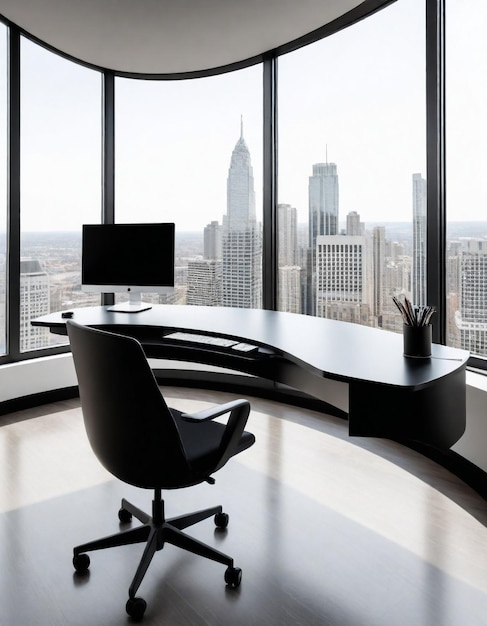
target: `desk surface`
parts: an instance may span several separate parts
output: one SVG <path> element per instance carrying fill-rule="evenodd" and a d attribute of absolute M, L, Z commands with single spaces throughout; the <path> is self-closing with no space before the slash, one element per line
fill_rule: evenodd
<path fill-rule="evenodd" d="M 295 314 L 264 310 L 215 307 L 167 305 L 153 305 L 152 309 L 138 313 L 109 312 L 106 307 L 75 308 L 73 319 L 81 324 L 116 331 L 131 330 L 136 336 L 138 331 L 143 331 L 156 341 L 163 341 L 163 334 L 172 331 L 190 331 L 235 339 L 269 349 L 275 354 L 318 376 L 349 382 L 356 381 L 413 389 L 420 389 L 465 367 L 469 354 L 465 351 L 434 344 L 431 358 L 421 359 L 403 357 L 403 339 L 401 334 L 344 322 Z M 61 317 L 61 313 L 54 313 L 32 321 L 32 325 L 48 327 L 54 332 L 63 333 L 66 320 Z"/>

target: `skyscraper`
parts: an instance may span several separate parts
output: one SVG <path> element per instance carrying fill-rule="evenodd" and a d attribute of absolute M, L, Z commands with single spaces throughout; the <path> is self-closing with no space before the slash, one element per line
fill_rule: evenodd
<path fill-rule="evenodd" d="M 213 221 L 204 228 L 204 259 L 222 259 L 222 228 L 218 221 Z"/>
<path fill-rule="evenodd" d="M 412 175 L 413 189 L 413 252 L 412 275 L 412 295 L 413 303 L 417 305 L 426 305 L 426 180 L 418 173 Z"/>
<path fill-rule="evenodd" d="M 21 259 L 20 264 L 20 346 L 23 351 L 44 347 L 47 343 L 46 338 L 49 332 L 44 328 L 34 327 L 30 325 L 30 320 L 50 312 L 50 302 L 49 279 L 47 272 L 42 268 L 38 259 Z"/>
<path fill-rule="evenodd" d="M 313 174 L 309 178 L 309 238 L 310 247 L 314 249 L 316 245 L 316 238 L 320 235 L 336 235 L 338 230 L 339 194 L 337 168 L 336 163 L 318 163 L 313 165 Z"/>
<path fill-rule="evenodd" d="M 288 204 L 278 204 L 278 275 L 279 287 L 278 310 L 296 313 L 301 313 L 301 268 L 298 264 L 297 219 L 297 209 Z"/>
<path fill-rule="evenodd" d="M 278 304 L 278 310 L 293 313 L 301 313 L 301 267 L 296 266 L 282 266 L 278 268 L 279 291 Z"/>
<path fill-rule="evenodd" d="M 469 350 L 473 353 L 482 355 L 487 353 L 487 310 L 486 306 L 487 296 L 487 240 L 471 238 L 462 241 L 462 251 L 460 257 L 461 289 L 460 294 L 460 309 L 455 316 L 456 325 L 460 329 L 461 343 L 461 348 Z"/>
<path fill-rule="evenodd" d="M 331 311 L 339 312 L 339 319 L 359 323 L 362 313 L 361 305 L 365 304 L 366 287 L 365 254 L 365 237 L 359 236 L 337 235 L 320 236 L 317 239 L 317 274 L 316 315 L 320 317 L 335 317 Z"/>
<path fill-rule="evenodd" d="M 309 285 L 307 314 L 314 314 L 316 305 L 316 271 L 317 237 L 327 235 L 338 235 L 339 194 L 337 168 L 336 163 L 325 163 L 313 164 L 313 174 L 309 178 L 309 244 L 308 277 Z"/>
<path fill-rule="evenodd" d="M 372 273 L 372 278 L 371 283 L 372 291 L 371 295 L 372 299 L 371 313 L 377 318 L 378 325 L 381 326 L 381 318 L 384 308 L 384 272 L 386 263 L 385 260 L 385 227 L 379 226 L 373 228 L 372 237 L 371 263 Z"/>
<path fill-rule="evenodd" d="M 227 212 L 223 219 L 222 254 L 223 306 L 230 306 L 246 308 L 260 308 L 262 301 L 262 239 L 260 227 L 256 220 L 254 180 L 249 149 L 243 136 L 243 126 L 241 123 L 241 134 L 232 153 L 227 182 Z"/>
<path fill-rule="evenodd" d="M 188 265 L 187 290 L 187 305 L 193 305 L 216 306 L 221 306 L 222 286 L 222 261 L 218 259 L 199 259 L 197 260 L 189 260 Z"/>
<path fill-rule="evenodd" d="M 278 263 L 279 267 L 288 266 L 293 266 L 297 264 L 297 209 L 288 204 L 278 204 Z"/>
<path fill-rule="evenodd" d="M 352 211 L 347 214 L 346 219 L 346 234 L 350 236 L 360 236 L 364 235 L 365 230 L 364 225 L 360 220 L 360 215 L 356 211 Z"/>

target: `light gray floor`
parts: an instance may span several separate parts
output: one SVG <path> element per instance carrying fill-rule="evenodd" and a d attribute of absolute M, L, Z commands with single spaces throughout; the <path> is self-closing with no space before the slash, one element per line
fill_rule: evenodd
<path fill-rule="evenodd" d="M 190 533 L 232 555 L 244 574 L 240 589 L 227 590 L 223 578 L 225 567 L 168 546 L 156 554 L 138 593 L 149 603 L 143 624 L 178 626 L 216 625 L 451 626 L 479 626 L 487 624 L 487 503 L 448 472 L 423 457 L 392 442 L 368 439 L 348 439 L 346 422 L 313 412 L 251 398 L 253 409 L 248 427 L 258 438 L 255 446 L 233 460 L 216 475 L 216 484 L 165 493 L 168 516 L 221 503 L 231 516 L 227 533 L 217 533 L 210 519 L 192 528 Z M 87 444 L 77 400 L 35 409 L 0 418 L 0 625 L 4 626 L 108 626 L 131 623 L 125 612 L 126 594 L 143 547 L 136 545 L 92 553 L 90 575 L 79 578 L 71 566 L 72 546 L 119 530 L 117 513 L 122 495 L 149 511 L 151 493 L 126 486 L 111 478 L 98 464 Z M 171 388 L 164 390 L 170 405 L 189 412 L 234 396 L 212 392 Z"/>

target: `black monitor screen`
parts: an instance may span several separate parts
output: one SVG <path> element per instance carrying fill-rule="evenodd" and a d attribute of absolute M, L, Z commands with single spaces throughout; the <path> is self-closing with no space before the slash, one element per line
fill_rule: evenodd
<path fill-rule="evenodd" d="M 173 223 L 145 223 L 141 224 L 111 224 L 83 225 L 82 252 L 82 287 L 94 287 L 131 289 L 144 288 L 170 287 L 174 287 L 174 259 L 175 227 Z"/>

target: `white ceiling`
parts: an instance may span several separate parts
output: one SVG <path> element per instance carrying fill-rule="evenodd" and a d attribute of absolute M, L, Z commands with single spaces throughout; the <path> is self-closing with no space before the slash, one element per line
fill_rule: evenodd
<path fill-rule="evenodd" d="M 123 72 L 146 73 L 177 73 L 211 69 L 247 59 L 290 42 L 326 24 L 360 4 L 364 0 L 0 0 L 0 14 L 38 39 L 71 56 L 97 66 Z"/>

